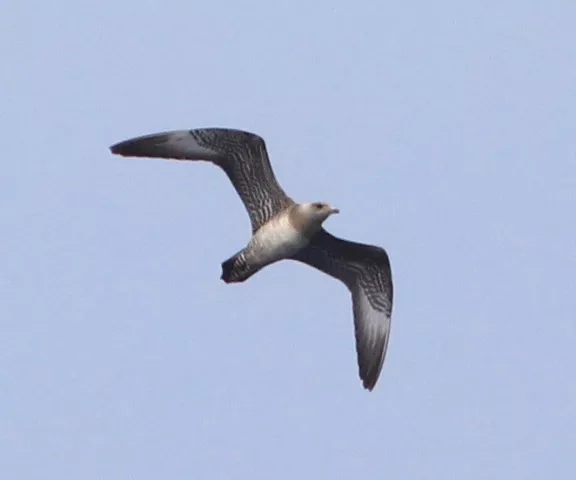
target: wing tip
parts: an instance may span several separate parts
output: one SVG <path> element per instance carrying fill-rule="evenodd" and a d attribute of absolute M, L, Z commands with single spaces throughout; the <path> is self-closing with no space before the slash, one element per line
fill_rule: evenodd
<path fill-rule="evenodd" d="M 145 151 L 150 149 L 151 146 L 149 141 L 148 143 L 149 138 L 145 137 L 139 137 L 137 138 L 129 139 L 115 144 L 109 147 L 111 153 L 118 155 L 125 156 L 144 156 L 146 152 Z"/>
<path fill-rule="evenodd" d="M 377 384 L 379 379 L 380 373 L 380 369 L 375 372 L 360 372 L 360 377 L 362 381 L 363 386 L 367 391 L 372 392 Z"/>
<path fill-rule="evenodd" d="M 383 347 L 379 353 L 376 361 L 367 359 L 358 351 L 358 368 L 359 376 L 365 389 L 371 392 L 377 384 L 381 375 L 387 351 L 387 345 L 389 337 L 388 335 L 383 343 Z"/>
<path fill-rule="evenodd" d="M 365 380 L 363 380 L 363 385 L 364 389 L 368 391 L 368 392 L 372 392 L 376 385 L 376 382 L 369 382 Z"/>
<path fill-rule="evenodd" d="M 178 131 L 172 132 L 162 132 L 135 137 L 116 143 L 108 148 L 114 154 L 129 157 L 151 157 L 162 156 L 169 157 L 171 152 L 167 150 L 166 143 L 176 135 L 183 132 Z"/>
<path fill-rule="evenodd" d="M 123 147 L 126 142 L 119 142 L 109 147 L 109 149 L 112 154 L 123 155 Z"/>

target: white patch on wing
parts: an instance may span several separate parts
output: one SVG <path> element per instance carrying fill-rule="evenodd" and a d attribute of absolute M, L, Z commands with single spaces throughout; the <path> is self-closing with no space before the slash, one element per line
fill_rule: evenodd
<path fill-rule="evenodd" d="M 217 151 L 200 145 L 188 131 L 179 131 L 169 133 L 166 141 L 163 145 L 166 149 L 168 153 L 174 154 L 183 159 L 214 159 L 220 155 Z"/>

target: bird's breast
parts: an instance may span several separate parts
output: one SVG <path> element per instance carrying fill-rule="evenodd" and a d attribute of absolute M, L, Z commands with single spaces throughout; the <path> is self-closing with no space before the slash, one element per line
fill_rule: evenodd
<path fill-rule="evenodd" d="M 308 243 L 308 239 L 286 222 L 279 222 L 265 225 L 255 234 L 252 240 L 251 245 L 254 254 L 258 256 L 263 263 L 267 263 L 291 256 Z"/>

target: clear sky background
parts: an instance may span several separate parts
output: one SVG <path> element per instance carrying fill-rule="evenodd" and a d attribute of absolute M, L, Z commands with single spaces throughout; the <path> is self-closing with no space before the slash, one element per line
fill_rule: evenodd
<path fill-rule="evenodd" d="M 572 478 L 576 473 L 576 196 L 576 3 L 572 1 L 409 1 L 399 2 L 289 1 L 22 1 L 3 4 L 0 20 L 0 125 L 3 146 L 0 197 L 0 477 L 4 479 L 393 479 L 519 479 Z M 384 246 L 392 259 L 396 299 L 388 355 L 377 389 L 368 394 L 358 380 L 350 299 L 344 285 L 304 265 L 289 261 L 268 268 L 240 286 L 220 282 L 220 262 L 246 244 L 250 231 L 247 214 L 223 173 L 211 165 L 113 157 L 107 148 L 116 141 L 151 132 L 208 126 L 234 127 L 257 132 L 265 138 L 276 174 L 288 193 L 300 201 L 327 200 L 342 209 L 326 226 L 335 235 Z"/>

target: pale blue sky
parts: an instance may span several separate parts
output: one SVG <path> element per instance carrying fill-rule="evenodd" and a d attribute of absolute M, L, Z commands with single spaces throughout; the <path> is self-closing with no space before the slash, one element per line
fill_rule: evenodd
<path fill-rule="evenodd" d="M 360 479 L 519 479 L 572 478 L 576 473 L 576 238 L 575 215 L 576 167 L 576 2 L 484 1 L 327 2 L 63 1 L 25 1 L 3 5 L 0 17 L 0 123 L 3 145 L 0 197 L 0 476 L 4 479 Z M 342 210 L 326 228 L 338 236 L 385 246 L 390 254 L 395 282 L 395 304 L 389 353 L 378 385 L 372 394 L 363 390 L 357 375 L 350 300 L 344 286 L 306 266 L 287 262 L 268 268 L 242 285 L 228 286 L 219 280 L 221 262 L 244 245 L 250 232 L 247 215 L 223 173 L 210 165 L 114 157 L 107 146 L 129 137 L 157 131 L 220 125 L 254 131 L 265 137 L 277 176 L 287 191 L 299 201 L 328 200 Z"/>

